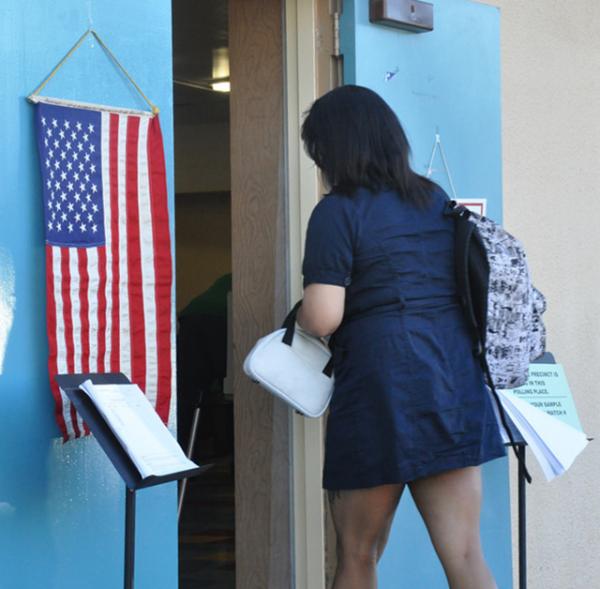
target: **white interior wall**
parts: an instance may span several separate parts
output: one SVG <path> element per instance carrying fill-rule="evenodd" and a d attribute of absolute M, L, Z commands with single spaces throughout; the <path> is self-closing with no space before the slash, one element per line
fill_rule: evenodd
<path fill-rule="evenodd" d="M 554 0 L 489 0 L 501 9 L 504 208 L 505 226 L 525 243 L 535 283 L 547 296 L 548 347 L 565 368 L 586 433 L 597 438 L 600 430 L 599 387 L 596 368 L 600 362 L 600 263 L 600 67 L 600 1 L 582 0 L 567 3 Z M 592 442 L 566 475 L 548 484 L 529 453 L 534 484 L 528 487 L 528 527 L 529 587 L 536 589 L 589 589 L 600 587 L 600 441 Z M 513 488 L 513 528 L 516 532 L 516 494 Z M 517 543 L 515 534 L 515 570 Z"/>

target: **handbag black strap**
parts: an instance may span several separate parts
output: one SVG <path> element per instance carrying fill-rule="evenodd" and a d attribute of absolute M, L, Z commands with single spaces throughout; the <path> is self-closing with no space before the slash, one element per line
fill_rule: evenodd
<path fill-rule="evenodd" d="M 302 299 L 297 302 L 282 323 L 282 327 L 286 330 L 283 337 L 282 342 L 287 345 L 291 346 L 292 344 L 295 333 L 295 328 L 297 313 L 302 303 Z M 323 372 L 326 376 L 331 377 L 333 373 L 333 352 L 327 364 L 323 370 Z M 329 341 L 329 347 L 332 352 L 334 336 L 332 335 Z"/>

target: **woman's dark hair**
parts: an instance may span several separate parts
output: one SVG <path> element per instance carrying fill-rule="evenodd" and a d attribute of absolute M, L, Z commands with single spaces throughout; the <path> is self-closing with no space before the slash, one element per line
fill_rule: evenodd
<path fill-rule="evenodd" d="M 315 101 L 309 110 L 303 123 L 301 136 L 308 154 L 322 172 L 328 185 L 333 192 L 352 195 L 358 187 L 365 187 L 374 192 L 389 189 L 396 190 L 400 197 L 422 205 L 426 204 L 435 184 L 412 170 L 409 163 L 410 147 L 405 133 L 396 115 L 380 96 L 368 88 L 352 85 L 346 85 L 332 90 Z"/>

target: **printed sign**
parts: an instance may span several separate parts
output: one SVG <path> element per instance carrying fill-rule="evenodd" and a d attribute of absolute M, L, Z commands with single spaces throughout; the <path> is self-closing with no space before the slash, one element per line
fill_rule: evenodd
<path fill-rule="evenodd" d="M 485 216 L 487 207 L 487 199 L 457 199 L 458 204 L 463 206 L 477 214 L 481 216 Z"/>
<path fill-rule="evenodd" d="M 513 389 L 512 393 L 519 398 L 526 401 L 533 406 L 583 432 L 582 427 L 577 414 L 574 401 L 561 364 L 531 364 L 530 366 L 528 382 L 523 386 Z"/>

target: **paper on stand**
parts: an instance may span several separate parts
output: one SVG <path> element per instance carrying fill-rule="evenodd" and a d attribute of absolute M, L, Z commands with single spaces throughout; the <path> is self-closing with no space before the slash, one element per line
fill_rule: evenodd
<path fill-rule="evenodd" d="M 188 459 L 175 439 L 163 423 L 145 395 L 136 384 L 120 384 L 94 385 L 89 379 L 79 386 L 91 399 L 138 469 L 143 479 L 151 475 L 162 476 L 195 468 L 199 466 Z"/>
<path fill-rule="evenodd" d="M 550 480 L 564 473 L 572 464 L 588 443 L 586 435 L 582 432 L 522 400 L 508 390 L 497 390 L 503 407 L 535 455 L 547 479 Z"/>

